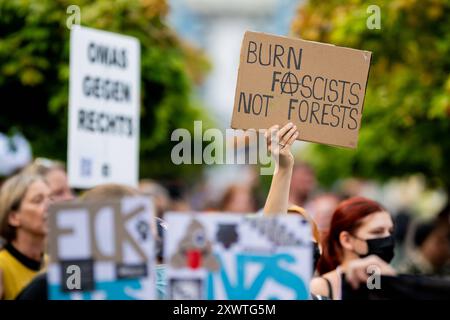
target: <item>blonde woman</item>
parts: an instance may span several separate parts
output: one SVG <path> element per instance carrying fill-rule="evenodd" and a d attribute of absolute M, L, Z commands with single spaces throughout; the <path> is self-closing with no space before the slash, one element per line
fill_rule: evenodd
<path fill-rule="evenodd" d="M 50 200 L 50 190 L 44 179 L 40 176 L 21 173 L 12 177 L 4 183 L 0 191 L 0 235 L 6 243 L 0 251 L 0 299 L 15 299 L 20 292 L 44 266 L 44 255 L 45 243 L 48 230 L 47 221 L 47 211 Z"/>

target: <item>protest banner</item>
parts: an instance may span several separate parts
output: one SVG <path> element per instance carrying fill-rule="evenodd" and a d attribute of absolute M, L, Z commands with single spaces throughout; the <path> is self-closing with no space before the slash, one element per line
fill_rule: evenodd
<path fill-rule="evenodd" d="M 78 299 L 89 300 L 117 300 L 140 299 L 154 299 L 156 295 L 155 284 L 154 216 L 153 202 L 148 197 L 127 197 L 119 200 L 96 202 L 88 202 L 74 201 L 56 204 L 50 207 L 49 220 L 49 234 L 48 249 L 50 260 L 48 268 L 48 287 L 49 299 L 54 300 Z"/>
<path fill-rule="evenodd" d="M 138 40 L 131 37 L 93 29 L 77 26 L 73 26 L 71 33 L 70 48 L 69 122 L 68 137 L 68 168 L 69 182 L 72 187 L 87 188 L 104 183 L 118 183 L 137 186 L 138 172 L 140 92 L 140 46 Z"/>
<path fill-rule="evenodd" d="M 169 213 L 164 216 L 170 228 L 170 237 L 166 237 L 164 243 L 164 260 L 167 267 L 168 299 L 185 299 L 189 300 L 206 299 L 210 300 L 225 299 L 253 300 L 260 299 L 296 299 L 300 300 L 309 298 L 309 284 L 312 274 L 312 246 L 310 225 L 302 217 L 293 215 L 271 218 L 226 213 L 218 214 L 207 214 Z"/>
<path fill-rule="evenodd" d="M 231 126 L 235 129 L 266 129 L 276 124 L 282 126 L 289 122 L 297 124 L 299 135 L 296 139 L 356 149 L 360 126 L 366 87 L 371 59 L 371 52 L 352 49 L 321 43 L 254 32 L 246 32 L 242 43 L 239 68 Z"/>

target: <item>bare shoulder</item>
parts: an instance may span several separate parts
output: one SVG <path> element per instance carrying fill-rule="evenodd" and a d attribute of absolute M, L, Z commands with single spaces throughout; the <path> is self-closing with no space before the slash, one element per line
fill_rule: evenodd
<path fill-rule="evenodd" d="M 330 281 L 330 278 L 331 272 L 323 275 L 319 277 L 316 277 L 311 280 L 310 286 L 310 290 L 312 294 L 316 295 L 325 296 L 329 296 L 329 287 L 327 282 L 326 279 Z"/>

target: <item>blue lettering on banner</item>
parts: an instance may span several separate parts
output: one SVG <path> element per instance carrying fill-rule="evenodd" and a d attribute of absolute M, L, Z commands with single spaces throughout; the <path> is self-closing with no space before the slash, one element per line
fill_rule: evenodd
<path fill-rule="evenodd" d="M 295 299 L 300 300 L 304 300 L 309 298 L 307 287 L 300 276 L 280 267 L 280 263 L 294 264 L 297 260 L 292 255 L 285 253 L 270 255 L 266 255 L 243 253 L 245 254 L 237 254 L 235 266 L 236 270 L 236 280 L 234 285 L 231 283 L 230 278 L 225 269 L 222 260 L 222 256 L 215 254 L 221 266 L 220 271 L 208 273 L 208 278 L 206 283 L 207 299 L 212 300 L 216 299 L 215 294 L 215 288 L 214 273 L 220 272 L 220 280 L 222 283 L 228 299 L 235 300 L 252 300 L 256 299 L 266 281 L 271 279 L 281 285 L 292 289 L 295 293 Z M 262 265 L 262 269 L 249 286 L 245 288 L 246 270 L 246 265 L 251 263 L 257 263 Z M 271 297 L 274 301 L 277 297 Z"/>

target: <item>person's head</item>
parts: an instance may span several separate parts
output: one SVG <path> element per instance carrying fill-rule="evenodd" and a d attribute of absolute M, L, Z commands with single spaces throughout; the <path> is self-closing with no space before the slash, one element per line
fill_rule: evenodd
<path fill-rule="evenodd" d="M 40 175 L 45 178 L 51 191 L 52 200 L 56 202 L 75 199 L 73 193 L 69 186 L 65 168 L 64 164 L 58 161 L 42 158 L 36 158 L 34 162 L 24 169 L 25 174 Z"/>
<path fill-rule="evenodd" d="M 340 203 L 336 209 L 331 220 L 329 232 L 323 243 L 323 252 L 317 267 L 320 274 L 323 274 L 333 270 L 338 266 L 344 262 L 374 254 L 378 256 L 389 263 L 393 256 L 393 221 L 391 216 L 381 205 L 374 201 L 361 197 L 354 197 Z"/>
<path fill-rule="evenodd" d="M 256 204 L 256 200 L 251 187 L 244 185 L 232 185 L 226 190 L 218 208 L 222 211 L 232 212 L 239 213 L 251 213 L 257 211 Z"/>
<path fill-rule="evenodd" d="M 450 230 L 448 224 L 442 223 L 439 219 L 429 223 L 420 224 L 415 230 L 414 241 L 419 250 L 427 261 L 432 265 L 435 270 L 438 270 L 444 266 L 450 257 Z"/>
<path fill-rule="evenodd" d="M 45 238 L 48 232 L 47 217 L 47 211 L 50 201 L 50 189 L 43 178 L 38 175 L 32 175 L 20 173 L 6 180 L 2 186 L 0 193 L 0 236 L 8 243 L 13 242 L 21 238 L 21 236 L 26 234 L 29 236 L 39 238 Z"/>
<path fill-rule="evenodd" d="M 170 204 L 170 200 L 168 191 L 164 187 L 158 183 L 152 180 L 144 179 L 139 182 L 139 191 L 144 195 L 152 196 L 154 200 L 157 213 L 156 215 L 160 218 L 162 218 L 164 212 L 168 210 Z"/>
<path fill-rule="evenodd" d="M 90 189 L 81 195 L 80 199 L 88 201 L 99 201 L 118 200 L 124 197 L 141 195 L 141 193 L 136 189 L 129 186 L 119 184 L 111 183 L 106 184 L 102 184 Z"/>
<path fill-rule="evenodd" d="M 315 173 L 312 167 L 305 163 L 296 164 L 293 170 L 290 189 L 290 201 L 297 205 L 303 206 L 308 197 L 316 187 L 316 180 Z"/>
<path fill-rule="evenodd" d="M 332 217 L 334 212 L 340 201 L 339 197 L 337 195 L 330 193 L 325 193 L 327 194 L 322 194 L 314 198 L 311 204 L 310 208 L 313 219 L 316 223 L 321 236 L 323 239 L 327 233 L 328 234 Z"/>

